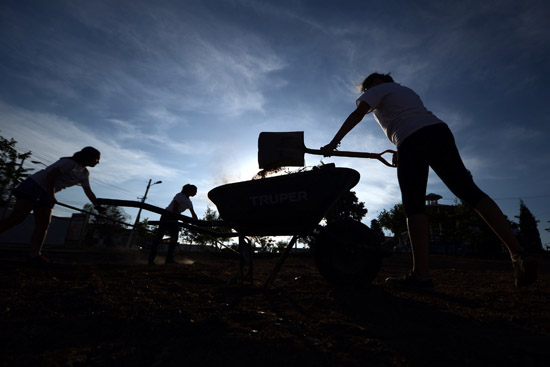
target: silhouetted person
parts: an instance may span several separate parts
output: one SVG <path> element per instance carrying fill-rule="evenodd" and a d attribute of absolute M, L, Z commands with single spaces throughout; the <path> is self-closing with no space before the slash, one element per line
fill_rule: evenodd
<path fill-rule="evenodd" d="M 413 255 L 412 272 L 400 278 L 386 278 L 386 284 L 414 288 L 433 289 L 428 260 L 429 228 L 425 213 L 425 199 L 429 168 L 433 170 L 456 196 L 473 207 L 507 247 L 514 267 L 515 283 L 517 287 L 525 286 L 534 282 L 537 276 L 537 264 L 535 259 L 524 255 L 505 217 L 495 202 L 477 187 L 469 171 L 465 168 L 456 146 L 453 135 L 446 124 L 425 108 L 419 96 L 412 90 L 395 82 L 389 74 L 373 73 L 364 80 L 361 86 L 362 95 L 356 101 L 357 107 L 344 122 L 332 141 L 321 149 L 329 156 L 348 132 L 352 130 L 368 113 L 373 112 L 377 121 L 387 136 L 397 147 L 397 172 Z"/>
<path fill-rule="evenodd" d="M 100 152 L 92 147 L 85 147 L 71 157 L 63 157 L 56 162 L 28 177 L 13 190 L 13 195 L 17 199 L 13 210 L 9 217 L 0 222 L 0 234 L 20 223 L 33 211 L 35 223 L 30 249 L 29 262 L 38 265 L 48 262 L 41 252 L 51 220 L 52 210 L 56 202 L 55 193 L 73 185 L 80 185 L 91 202 L 96 206 L 96 197 L 91 189 L 89 181 L 89 170 L 85 167 L 95 167 L 100 161 Z"/>
<path fill-rule="evenodd" d="M 155 237 L 151 246 L 148 262 L 149 265 L 154 265 L 154 260 L 157 254 L 157 248 L 163 237 L 167 232 L 170 238 L 168 250 L 166 256 L 165 262 L 166 264 L 174 262 L 174 253 L 178 238 L 179 232 L 179 226 L 177 222 L 177 216 L 173 216 L 169 214 L 163 214 L 161 217 L 157 235 Z M 193 207 L 190 197 L 196 196 L 197 188 L 195 185 L 187 184 L 182 187 L 182 191 L 174 196 L 173 200 L 171 202 L 165 209 L 173 213 L 179 214 L 189 209 L 193 218 L 198 219 Z"/>

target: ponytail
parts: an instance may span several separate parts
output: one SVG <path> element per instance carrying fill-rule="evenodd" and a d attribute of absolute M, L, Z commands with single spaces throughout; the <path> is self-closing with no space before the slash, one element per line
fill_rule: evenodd
<path fill-rule="evenodd" d="M 100 152 L 96 149 L 92 147 L 89 146 L 84 148 L 80 151 L 73 154 L 73 156 L 69 158 L 74 160 L 78 163 L 82 165 L 92 160 L 99 159 L 100 155 Z"/>
<path fill-rule="evenodd" d="M 375 73 L 371 73 L 361 84 L 361 91 L 364 92 L 371 87 L 375 79 L 379 79 L 380 80 L 384 83 L 394 82 L 393 78 L 391 77 L 390 73 L 386 74 Z"/>

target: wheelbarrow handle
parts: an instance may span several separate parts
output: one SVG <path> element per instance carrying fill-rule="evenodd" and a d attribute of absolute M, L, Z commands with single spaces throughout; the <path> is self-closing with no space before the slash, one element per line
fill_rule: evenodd
<path fill-rule="evenodd" d="M 396 151 L 388 149 L 380 153 L 357 152 L 347 151 L 342 151 L 334 150 L 327 156 L 337 156 L 348 157 L 363 158 L 376 159 L 386 165 L 390 167 L 397 167 Z M 326 153 L 320 150 L 305 148 L 305 153 L 321 155 L 325 155 Z M 382 156 L 387 153 L 392 153 L 392 163 L 389 162 Z"/>

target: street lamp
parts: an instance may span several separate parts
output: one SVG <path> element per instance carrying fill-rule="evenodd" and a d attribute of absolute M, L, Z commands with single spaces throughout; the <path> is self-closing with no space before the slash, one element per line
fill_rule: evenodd
<path fill-rule="evenodd" d="M 140 215 L 142 210 L 142 208 L 140 207 L 137 214 L 134 225 L 131 230 L 126 246 L 126 247 L 130 247 L 133 241 L 134 234 L 136 226 L 139 224 Z M 152 179 L 149 179 L 147 187 L 144 195 L 141 200 L 141 203 L 144 203 L 147 197 L 148 192 L 150 187 L 157 184 L 161 184 L 163 182 L 159 180 L 153 183 L 152 184 Z"/>

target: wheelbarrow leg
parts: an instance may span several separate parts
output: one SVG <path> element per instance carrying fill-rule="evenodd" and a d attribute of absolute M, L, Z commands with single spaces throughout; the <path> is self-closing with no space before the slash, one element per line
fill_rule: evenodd
<path fill-rule="evenodd" d="M 251 240 L 243 236 L 239 236 L 239 254 L 240 258 L 239 271 L 241 284 L 243 284 L 245 280 L 250 280 L 250 283 L 253 284 L 253 270 L 252 249 L 252 245 Z M 244 272 L 246 266 L 247 272 L 245 276 Z"/>
<path fill-rule="evenodd" d="M 290 253 L 292 248 L 296 242 L 298 238 L 298 236 L 293 236 L 291 240 L 285 249 L 271 273 L 264 285 L 264 288 L 267 289 L 270 287 L 283 264 L 286 259 Z"/>

